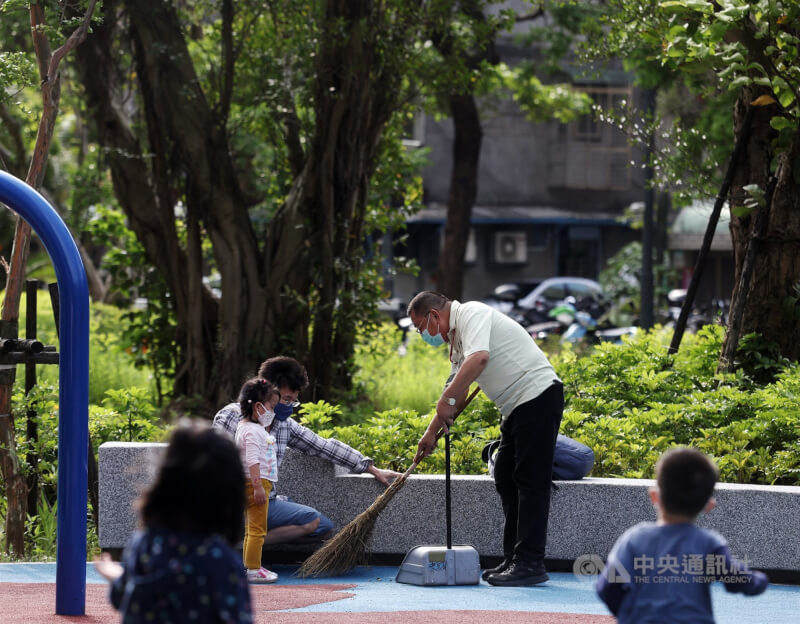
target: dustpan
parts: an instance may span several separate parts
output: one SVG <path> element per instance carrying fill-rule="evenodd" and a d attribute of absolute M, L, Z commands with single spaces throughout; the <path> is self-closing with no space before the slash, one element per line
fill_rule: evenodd
<path fill-rule="evenodd" d="M 450 437 L 448 433 L 445 437 L 445 454 L 446 468 L 445 491 L 446 513 L 446 546 L 436 545 L 420 545 L 413 548 L 406 554 L 395 580 L 401 583 L 424 586 L 457 585 L 471 585 L 478 584 L 480 579 L 480 564 L 478 551 L 472 545 L 452 545 L 451 519 L 450 454 Z"/>

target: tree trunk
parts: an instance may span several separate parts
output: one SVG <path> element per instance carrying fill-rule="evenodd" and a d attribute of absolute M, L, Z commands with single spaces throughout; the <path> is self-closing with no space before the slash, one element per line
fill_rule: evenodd
<path fill-rule="evenodd" d="M 447 209 L 447 217 L 444 234 L 444 243 L 440 253 L 436 275 L 438 290 L 451 299 L 461 299 L 463 290 L 464 262 L 466 248 L 469 237 L 472 209 L 477 195 L 477 185 L 482 134 L 480 118 L 473 93 L 461 95 L 451 95 L 449 99 L 454 126 L 453 159 Z"/>
<path fill-rule="evenodd" d="M 796 134 L 793 143 L 787 152 L 778 156 L 777 177 L 766 227 L 766 234 L 760 242 L 759 251 L 753 261 L 753 273 L 749 293 L 739 287 L 741 273 L 744 265 L 747 243 L 755 224 L 755 211 L 741 218 L 732 213 L 731 227 L 736 265 L 736 286 L 732 295 L 731 309 L 739 297 L 746 297 L 741 323 L 740 335 L 758 331 L 766 340 L 777 344 L 782 355 L 794 361 L 800 360 L 800 325 L 782 310 L 785 297 L 795 294 L 793 289 L 800 276 L 800 190 L 793 176 L 793 165 L 800 157 L 800 134 Z M 751 138 L 734 180 L 731 196 L 732 211 L 741 206 L 747 196 L 743 188 L 746 184 L 758 184 L 766 190 L 770 168 L 770 163 L 774 155 L 772 143 L 775 134 L 768 121 L 774 113 L 774 106 L 757 107 L 754 113 Z M 737 133 L 748 105 L 756 96 L 752 90 L 745 90 L 737 103 L 735 114 Z"/>
<path fill-rule="evenodd" d="M 655 151 L 655 128 L 650 128 L 645 156 L 645 182 L 644 205 L 642 235 L 642 262 L 640 314 L 639 324 L 644 329 L 652 329 L 654 322 L 654 278 L 653 263 L 654 241 L 654 205 L 655 199 L 653 159 Z M 642 105 L 645 112 L 645 118 L 651 121 L 655 119 L 656 97 L 657 92 L 655 88 L 644 89 Z"/>
<path fill-rule="evenodd" d="M 312 224 L 308 264 L 319 300 L 314 312 L 307 366 L 312 385 L 310 394 L 313 399 L 329 397 L 336 391 L 350 389 L 350 363 L 355 343 L 355 329 L 362 313 L 359 274 L 363 252 L 363 226 L 367 203 L 367 189 L 385 124 L 397 106 L 401 87 L 397 75 L 378 52 L 386 33 L 381 8 L 366 0 L 331 0 L 327 5 L 325 27 L 318 59 L 315 93 L 316 126 L 308 162 L 295 187 L 298 191 L 286 204 L 309 217 Z M 414 34 L 411 24 L 392 24 L 401 43 Z"/>
<path fill-rule="evenodd" d="M 175 393 L 203 397 L 212 407 L 230 399 L 267 354 L 273 354 L 277 337 L 294 315 L 278 313 L 265 321 L 267 302 L 274 305 L 280 288 L 270 291 L 267 287 L 289 282 L 269 266 L 271 276 L 262 274 L 264 263 L 233 168 L 223 120 L 216 118 L 198 82 L 175 11 L 169 4 L 154 2 L 105 2 L 105 19 L 78 56 L 81 76 L 93 108 L 101 141 L 108 150 L 115 193 L 149 258 L 164 277 L 171 293 L 177 320 L 178 368 L 175 383 Z M 134 119 L 124 106 L 117 77 L 124 74 L 118 63 L 119 55 L 114 47 L 124 13 L 127 17 L 146 123 L 144 149 L 134 131 Z M 202 258 L 199 244 L 204 231 L 210 238 L 222 280 L 223 306 L 202 283 Z M 183 199 L 188 229 L 186 247 L 180 243 L 175 223 L 175 205 Z M 293 262 L 300 245 L 285 254 L 287 267 Z"/>
<path fill-rule="evenodd" d="M 280 353 L 306 360 L 314 385 L 314 397 L 329 396 L 333 388 L 349 384 L 348 365 L 354 346 L 353 318 L 358 316 L 358 282 L 351 275 L 359 268 L 367 183 L 384 126 L 396 105 L 397 75 L 382 66 L 374 45 L 380 31 L 374 30 L 372 2 L 330 1 L 327 6 L 329 30 L 319 44 L 315 130 L 309 155 L 285 202 L 272 219 L 262 251 L 249 219 L 249 202 L 239 188 L 223 119 L 208 102 L 194 71 L 177 16 L 169 3 L 111 0 L 104 4 L 105 18 L 79 56 L 81 74 L 110 163 L 116 196 L 149 257 L 166 279 L 175 307 L 181 363 L 175 386 L 176 393 L 202 396 L 214 406 L 230 399 L 263 358 Z M 124 108 L 117 76 L 126 75 L 115 47 L 126 19 L 146 123 L 146 137 L 136 137 L 132 113 Z M 215 301 L 202 283 L 200 240 L 208 235 L 222 282 L 222 301 Z M 187 225 L 187 244 L 180 245 L 173 218 L 177 199 L 183 199 Z M 310 297 L 314 287 L 313 344 L 309 347 Z M 293 168 L 300 170 L 300 158 L 293 159 Z M 341 37 L 340 24 L 349 35 Z"/>

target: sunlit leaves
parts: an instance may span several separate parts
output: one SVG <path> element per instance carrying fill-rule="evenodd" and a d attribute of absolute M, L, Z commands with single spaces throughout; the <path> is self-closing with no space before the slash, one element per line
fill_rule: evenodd
<path fill-rule="evenodd" d="M 494 67 L 488 69 L 484 81 L 484 91 L 502 94 L 510 93 L 525 114 L 527 119 L 536 122 L 546 121 L 554 118 L 563 123 L 573 121 L 581 115 L 590 113 L 592 101 L 588 95 L 574 89 L 568 84 L 561 83 L 553 84 L 546 84 L 537 76 L 534 65 L 527 63 L 520 63 L 513 67 L 502 63 Z"/>
<path fill-rule="evenodd" d="M 616 57 L 624 59 L 626 69 L 635 72 L 642 84 L 657 84 L 662 95 L 671 91 L 690 98 L 683 101 L 672 99 L 672 122 L 658 134 L 672 145 L 669 158 L 659 158 L 657 173 L 659 181 L 679 184 L 678 191 L 691 189 L 691 195 L 716 193 L 722 175 L 718 166 L 732 149 L 732 128 L 731 105 L 744 89 L 751 95 L 768 94 L 778 105 L 768 109 L 772 117 L 770 124 L 778 133 L 772 144 L 777 154 L 788 149 L 800 127 L 800 108 L 797 97 L 800 92 L 800 3 L 780 0 L 665 0 L 651 3 L 634 0 L 609 0 L 605 5 L 607 10 L 596 22 L 602 37 L 590 38 L 585 47 L 597 58 Z M 663 99 L 659 106 L 665 111 Z"/>
<path fill-rule="evenodd" d="M 22 52 L 0 52 L 0 103 L 1 103 L 13 97 L 14 93 L 25 87 L 36 85 L 36 69 L 35 64 L 30 56 Z"/>

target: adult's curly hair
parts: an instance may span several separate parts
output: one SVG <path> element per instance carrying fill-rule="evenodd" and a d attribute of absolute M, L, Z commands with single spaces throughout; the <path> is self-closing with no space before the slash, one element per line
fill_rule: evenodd
<path fill-rule="evenodd" d="M 309 382 L 306 370 L 302 364 L 293 358 L 285 356 L 276 356 L 266 360 L 259 366 L 258 375 L 263 378 L 266 379 L 279 388 L 289 387 L 292 391 L 298 392 L 305 388 Z"/>

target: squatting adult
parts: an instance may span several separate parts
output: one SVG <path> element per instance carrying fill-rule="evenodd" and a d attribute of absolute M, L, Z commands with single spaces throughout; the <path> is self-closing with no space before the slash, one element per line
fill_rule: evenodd
<path fill-rule="evenodd" d="M 394 471 L 377 468 L 371 459 L 344 443 L 333 438 L 323 438 L 291 418 L 294 410 L 300 405 L 298 398 L 300 391 L 309 384 L 306 369 L 294 358 L 279 356 L 265 360 L 259 368 L 258 375 L 276 386 L 280 393 L 280 400 L 274 408 L 275 416 L 268 430 L 275 439 L 278 471 L 288 446 L 307 455 L 321 457 L 346 468 L 353 473 L 370 473 L 381 483 L 388 486 L 392 479 L 400 475 Z M 292 541 L 318 541 L 327 538 L 334 527 L 332 521 L 314 508 L 298 503 L 283 495 L 279 495 L 273 490 L 270 496 L 265 544 L 282 543 Z M 233 402 L 220 409 L 214 417 L 213 425 L 234 437 L 241 415 L 239 403 Z"/>

